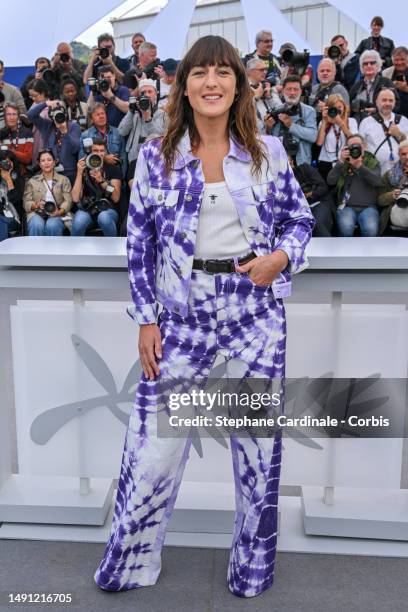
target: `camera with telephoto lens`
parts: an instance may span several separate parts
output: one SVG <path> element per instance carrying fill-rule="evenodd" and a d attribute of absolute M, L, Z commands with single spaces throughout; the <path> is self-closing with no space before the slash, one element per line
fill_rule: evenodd
<path fill-rule="evenodd" d="M 408 206 L 408 183 L 406 183 L 401 186 L 401 191 L 398 197 L 395 202 L 396 206 L 400 208 L 407 208 Z"/>
<path fill-rule="evenodd" d="M 93 140 L 89 136 L 88 138 L 84 138 L 83 142 L 83 146 L 86 156 L 85 160 L 86 166 L 89 170 L 100 170 L 103 165 L 103 157 L 98 154 L 92 152 Z"/>
<path fill-rule="evenodd" d="M 290 104 L 286 103 L 276 108 L 269 110 L 266 114 L 267 117 L 271 117 L 276 121 L 278 121 L 278 115 L 282 113 L 282 114 L 286 114 L 289 116 L 295 116 L 299 113 L 299 109 L 297 104 Z"/>
<path fill-rule="evenodd" d="M 143 93 L 137 97 L 137 103 L 139 108 L 142 112 L 145 111 L 149 110 L 150 107 L 151 109 L 151 102 L 150 98 Z"/>
<path fill-rule="evenodd" d="M 331 59 L 335 61 L 341 57 L 341 48 L 337 45 L 334 44 L 330 46 L 329 47 L 327 51 L 327 56 Z"/>
<path fill-rule="evenodd" d="M 54 70 L 51 69 L 45 66 L 45 67 L 40 70 L 42 77 L 46 84 L 51 85 L 55 83 L 56 79 Z"/>
<path fill-rule="evenodd" d="M 284 50 L 281 56 L 286 65 L 293 67 L 297 69 L 305 69 L 309 66 L 310 53 L 306 50 L 302 53 L 296 52 L 289 48 Z"/>
<path fill-rule="evenodd" d="M 153 70 L 160 65 L 160 60 L 156 59 L 145 67 L 145 68 L 141 71 L 145 73 L 147 79 L 158 80 L 160 77 L 156 74 L 157 73 Z"/>
<path fill-rule="evenodd" d="M 98 85 L 99 91 L 103 92 L 107 92 L 110 89 L 111 85 L 109 80 L 105 78 L 100 78 L 102 79 L 98 79 Z"/>
<path fill-rule="evenodd" d="M 92 196 L 84 197 L 78 205 L 79 208 L 87 212 L 93 216 L 98 214 L 102 211 L 112 208 L 111 197 L 114 191 L 114 186 L 108 184 L 104 193 L 106 197 L 100 197 Z"/>
<path fill-rule="evenodd" d="M 342 111 L 339 109 L 335 107 L 329 107 L 327 113 L 330 118 L 334 119 L 336 116 L 341 115 Z"/>
<path fill-rule="evenodd" d="M 100 91 L 104 92 L 108 91 L 111 86 L 109 80 L 104 78 L 97 79 L 93 77 L 89 77 L 87 81 L 87 84 L 92 92 L 96 93 Z"/>
<path fill-rule="evenodd" d="M 53 121 L 56 126 L 60 125 L 66 122 L 67 121 L 67 117 L 65 111 L 65 109 L 60 105 L 58 105 L 54 108 L 49 107 L 48 114 L 49 118 Z"/>
<path fill-rule="evenodd" d="M 104 47 L 105 48 L 98 48 L 99 57 L 103 60 L 103 59 L 107 59 L 109 57 L 110 53 L 109 49 Z"/>
<path fill-rule="evenodd" d="M 71 59 L 69 54 L 67 53 L 61 53 L 60 56 L 60 61 L 63 63 L 68 63 L 70 60 Z"/>

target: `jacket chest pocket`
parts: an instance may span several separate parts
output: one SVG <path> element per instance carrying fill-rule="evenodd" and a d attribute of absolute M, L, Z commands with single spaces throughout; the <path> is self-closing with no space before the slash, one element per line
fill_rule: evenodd
<path fill-rule="evenodd" d="M 150 187 L 147 197 L 148 203 L 153 206 L 153 210 L 155 218 L 156 228 L 158 234 L 167 235 L 173 235 L 176 218 L 176 210 L 180 195 L 180 190 L 172 189 L 166 189 Z"/>
<path fill-rule="evenodd" d="M 266 225 L 271 228 L 273 227 L 274 221 L 273 209 L 276 190 L 274 183 L 270 182 L 266 182 L 251 186 L 253 197 L 255 201 L 260 219 Z"/>

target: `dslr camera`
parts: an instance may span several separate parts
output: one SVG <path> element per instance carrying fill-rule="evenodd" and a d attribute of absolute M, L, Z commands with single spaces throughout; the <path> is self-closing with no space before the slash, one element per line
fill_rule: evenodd
<path fill-rule="evenodd" d="M 82 210 L 87 212 L 93 216 L 98 215 L 102 211 L 107 210 L 112 207 L 111 196 L 114 191 L 114 187 L 111 185 L 107 185 L 106 189 L 102 197 L 92 196 L 84 197 L 78 204 L 78 208 Z"/>
<path fill-rule="evenodd" d="M 159 80 L 159 76 L 154 72 L 154 69 L 160 65 L 160 59 L 157 58 L 157 59 L 152 62 L 145 67 L 145 68 L 141 71 L 145 73 L 147 79 L 158 80 Z"/>
<path fill-rule="evenodd" d="M 40 70 L 43 79 L 47 85 L 54 85 L 56 81 L 55 72 L 51 69 L 46 66 Z"/>
<path fill-rule="evenodd" d="M 282 54 L 282 59 L 286 65 L 293 67 L 299 71 L 305 71 L 309 64 L 310 54 L 308 50 L 304 50 L 303 53 L 296 52 L 291 49 L 285 49 Z"/>
<path fill-rule="evenodd" d="M 84 152 L 86 153 L 85 163 L 88 170 L 100 170 L 103 165 L 103 157 L 98 154 L 92 152 L 92 148 L 93 142 L 92 138 L 85 138 L 83 141 Z"/>
<path fill-rule="evenodd" d="M 341 115 L 341 110 L 333 106 L 331 106 L 330 108 L 329 106 L 327 113 L 330 118 L 334 119 L 336 116 Z"/>
<path fill-rule="evenodd" d="M 53 121 L 55 126 L 57 127 L 67 121 L 67 117 L 65 111 L 65 109 L 60 105 L 58 105 L 54 108 L 49 108 L 48 113 L 49 118 Z"/>
<path fill-rule="evenodd" d="M 341 56 L 341 49 L 338 45 L 332 44 L 334 45 L 329 46 L 327 52 L 327 56 L 334 61 L 338 60 Z"/>
<path fill-rule="evenodd" d="M 286 103 L 274 109 L 270 110 L 266 113 L 266 116 L 272 118 L 276 121 L 278 121 L 278 115 L 282 113 L 286 114 L 290 116 L 295 116 L 299 113 L 298 105 L 295 105 Z"/>
<path fill-rule="evenodd" d="M 10 152 L 7 146 L 8 145 L 1 145 L 0 148 L 0 169 L 5 171 L 9 173 L 12 168 L 12 163 L 10 157 Z"/>
<path fill-rule="evenodd" d="M 60 56 L 60 61 L 63 63 L 68 63 L 70 60 L 71 59 L 69 54 L 67 53 L 61 53 Z"/>
<path fill-rule="evenodd" d="M 399 207 L 400 208 L 407 208 L 408 206 L 408 182 L 405 182 L 405 183 L 401 185 L 401 190 L 400 194 L 396 200 L 395 201 L 395 205 Z"/>
<path fill-rule="evenodd" d="M 349 157 L 346 157 L 347 161 L 350 161 L 350 158 L 355 160 L 356 159 L 360 158 L 363 154 L 363 152 L 361 144 L 355 143 L 348 147 L 349 151 Z"/>
<path fill-rule="evenodd" d="M 101 60 L 107 59 L 109 57 L 110 53 L 109 49 L 107 48 L 98 48 L 98 53 Z"/>
<path fill-rule="evenodd" d="M 109 90 L 111 86 L 109 80 L 105 78 L 99 78 L 97 79 L 93 77 L 90 77 L 87 81 L 87 83 L 90 89 L 93 93 L 101 92 L 105 92 Z"/>

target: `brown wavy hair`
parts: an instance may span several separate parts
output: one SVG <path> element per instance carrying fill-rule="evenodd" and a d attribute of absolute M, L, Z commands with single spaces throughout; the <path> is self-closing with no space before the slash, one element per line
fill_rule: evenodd
<path fill-rule="evenodd" d="M 214 66 L 219 65 L 229 66 L 235 72 L 237 94 L 230 109 L 228 127 L 230 134 L 239 146 L 250 154 L 252 158 L 252 172 L 259 175 L 263 159 L 267 161 L 264 144 L 259 137 L 254 100 L 244 66 L 237 52 L 231 44 L 221 36 L 209 35 L 198 39 L 181 61 L 177 68 L 175 80 L 172 87 L 167 108 L 168 120 L 168 127 L 161 143 L 161 151 L 165 161 L 165 169 L 168 174 L 173 167 L 177 146 L 184 132 L 188 129 L 191 143 L 193 148 L 198 148 L 200 137 L 195 125 L 193 113 L 188 97 L 184 95 L 188 75 L 194 67 Z"/>

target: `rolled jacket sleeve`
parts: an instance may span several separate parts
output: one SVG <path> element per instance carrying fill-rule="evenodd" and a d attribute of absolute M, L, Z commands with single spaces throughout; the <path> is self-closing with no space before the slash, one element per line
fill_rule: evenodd
<path fill-rule="evenodd" d="M 156 301 L 155 288 L 156 246 L 156 232 L 153 209 L 146 199 L 149 189 L 149 178 L 148 169 L 142 147 L 137 161 L 134 181 L 130 199 L 127 227 L 127 247 L 128 269 L 131 293 L 134 306 L 127 309 L 128 314 L 140 324 L 156 323 L 158 306 Z"/>
<path fill-rule="evenodd" d="M 297 273 L 309 266 L 305 252 L 305 248 L 311 237 L 315 221 L 309 205 L 294 175 L 282 144 L 278 140 L 280 166 L 276 183 L 277 189 L 274 206 L 274 216 L 277 233 L 274 250 L 282 250 L 288 255 L 291 274 Z"/>

